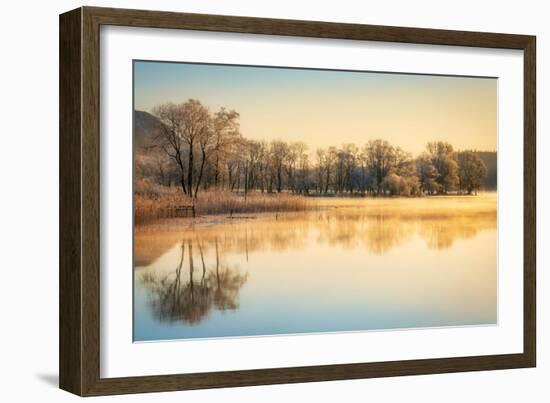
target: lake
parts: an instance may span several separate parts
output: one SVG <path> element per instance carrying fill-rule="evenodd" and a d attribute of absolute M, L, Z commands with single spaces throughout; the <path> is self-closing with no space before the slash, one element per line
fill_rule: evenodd
<path fill-rule="evenodd" d="M 315 209 L 301 213 L 265 213 L 230 218 L 213 216 L 195 220 L 187 218 L 159 220 L 135 227 L 134 274 L 134 341 L 375 330 L 451 326 L 490 325 L 497 323 L 497 232 L 496 193 L 486 193 L 478 196 L 450 196 L 415 198 L 326 198 L 314 200 Z"/>

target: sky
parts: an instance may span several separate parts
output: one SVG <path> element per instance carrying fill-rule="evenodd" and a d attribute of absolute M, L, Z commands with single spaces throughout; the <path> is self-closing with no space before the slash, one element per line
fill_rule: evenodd
<path fill-rule="evenodd" d="M 348 143 L 363 145 L 371 139 L 382 138 L 415 154 L 421 153 L 429 141 L 448 141 L 457 149 L 472 149 L 495 152 L 497 145 L 497 79 L 405 74 L 304 69 L 140 61 L 134 61 L 134 106 L 136 110 L 151 112 L 154 106 L 168 102 L 180 103 L 190 99 L 197 99 L 213 112 L 222 107 L 235 110 L 240 113 L 241 132 L 246 138 L 260 140 L 302 141 L 312 149 Z"/>

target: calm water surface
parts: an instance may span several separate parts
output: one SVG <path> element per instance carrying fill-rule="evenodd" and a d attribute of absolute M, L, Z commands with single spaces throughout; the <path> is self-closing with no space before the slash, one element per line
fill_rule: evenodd
<path fill-rule="evenodd" d="M 168 219 L 137 226 L 135 230 L 134 283 L 134 341 L 366 330 L 465 325 L 495 324 L 497 320 L 497 266 L 496 195 L 486 194 L 478 197 L 452 197 L 413 199 L 335 199 L 319 201 L 319 210 L 305 213 L 262 214 L 236 219 L 209 217 L 201 223 L 191 224 L 189 219 Z"/>

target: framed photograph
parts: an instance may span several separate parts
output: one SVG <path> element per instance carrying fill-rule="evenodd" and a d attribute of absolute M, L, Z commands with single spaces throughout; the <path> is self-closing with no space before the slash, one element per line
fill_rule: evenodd
<path fill-rule="evenodd" d="M 536 201 L 535 142 L 535 36 L 84 7 L 60 15 L 60 388 L 82 396 L 532 367 L 536 363 L 535 276 Z"/>

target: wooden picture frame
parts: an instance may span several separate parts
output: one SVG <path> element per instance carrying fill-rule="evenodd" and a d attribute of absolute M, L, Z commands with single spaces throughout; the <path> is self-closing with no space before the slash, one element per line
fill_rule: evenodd
<path fill-rule="evenodd" d="M 82 7 L 60 15 L 60 288 L 60 388 L 78 395 L 88 396 L 286 383 L 319 381 L 533 367 L 536 362 L 536 289 L 535 285 L 536 249 L 536 152 L 535 144 L 536 76 L 536 48 L 534 36 L 319 22 L 101 8 Z M 350 364 L 247 370 L 220 372 L 113 378 L 100 378 L 100 285 L 99 272 L 100 224 L 99 119 L 100 29 L 104 25 L 177 29 L 343 39 L 524 50 L 524 234 L 523 257 L 524 302 L 523 353 L 513 354 Z"/>

